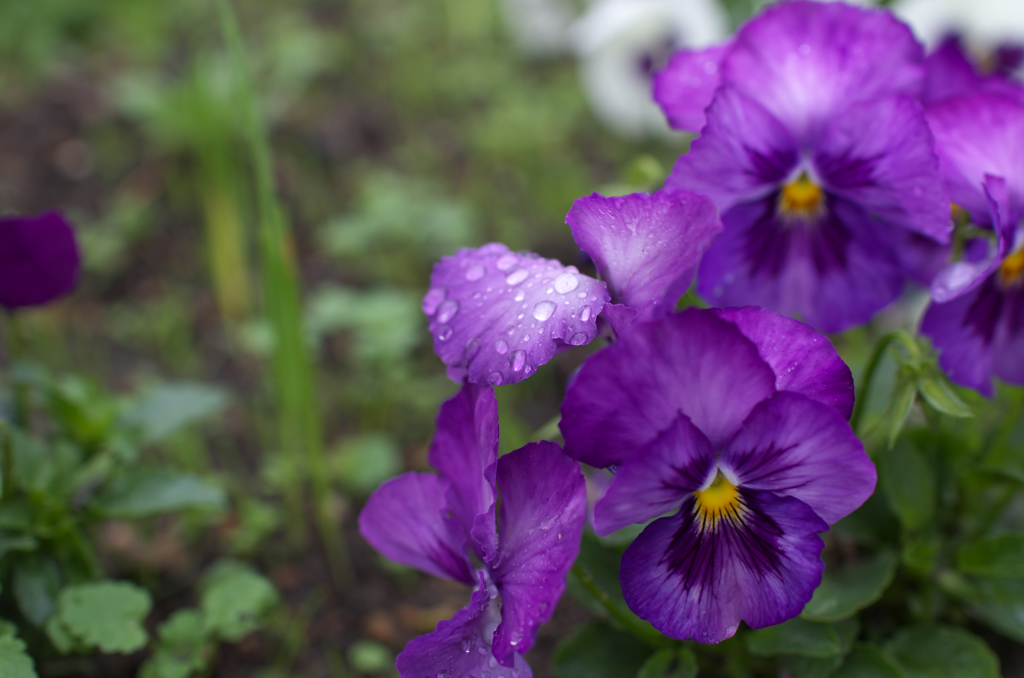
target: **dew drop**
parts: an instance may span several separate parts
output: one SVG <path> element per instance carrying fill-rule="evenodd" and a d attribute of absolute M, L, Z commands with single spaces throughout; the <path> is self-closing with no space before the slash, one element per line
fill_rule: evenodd
<path fill-rule="evenodd" d="M 514 350 L 509 356 L 508 361 L 513 370 L 517 372 L 522 370 L 525 364 L 526 356 L 525 352 L 522 350 Z"/>
<path fill-rule="evenodd" d="M 452 319 L 456 315 L 459 310 L 459 304 L 457 301 L 449 299 L 440 304 L 437 310 L 437 320 L 442 323 L 446 323 Z"/>
<path fill-rule="evenodd" d="M 591 315 L 591 310 L 589 306 L 584 306 L 582 310 L 581 309 L 580 320 L 583 322 L 587 322 Z"/>
<path fill-rule="evenodd" d="M 495 659 L 493 655 L 489 658 L 488 663 L 490 667 L 491 668 L 495 668 L 497 665 L 497 660 Z"/>
<path fill-rule="evenodd" d="M 464 638 L 460 643 L 460 647 L 465 653 L 469 653 L 471 648 L 471 644 L 468 638 Z"/>
<path fill-rule="evenodd" d="M 521 302 L 525 297 L 525 292 L 522 290 L 518 290 L 514 298 L 514 301 L 519 302 Z"/>
<path fill-rule="evenodd" d="M 482 646 L 478 648 L 478 653 L 482 656 L 483 656 L 487 654 L 487 649 Z"/>
<path fill-rule="evenodd" d="M 517 269 L 508 275 L 505 280 L 508 285 L 517 285 L 524 281 L 529 275 L 528 271 L 525 269 Z"/>
<path fill-rule="evenodd" d="M 585 299 L 587 295 L 587 293 L 583 291 L 577 293 L 577 298 L 581 299 Z"/>
<path fill-rule="evenodd" d="M 473 338 L 467 345 L 465 349 L 465 358 L 467 362 L 478 352 L 481 342 L 480 338 Z"/>
<path fill-rule="evenodd" d="M 496 266 L 499 271 L 505 271 L 509 269 L 518 262 L 518 257 L 515 255 L 510 253 L 504 255 L 497 260 Z"/>
<path fill-rule="evenodd" d="M 550 318 L 556 308 L 554 303 L 545 300 L 537 303 L 533 309 L 533 316 L 540 321 L 545 321 Z"/>
<path fill-rule="evenodd" d="M 586 333 L 582 332 L 575 333 L 570 339 L 569 343 L 574 346 L 579 346 L 587 343 L 587 337 Z"/>
<path fill-rule="evenodd" d="M 442 325 L 438 330 L 437 336 L 438 340 L 442 341 L 446 341 L 452 337 L 453 331 L 452 327 L 448 325 Z"/>
<path fill-rule="evenodd" d="M 437 287 L 439 288 L 431 288 L 424 297 L 422 304 L 422 309 L 425 314 L 432 316 L 446 296 L 446 290 L 443 288 Z"/>
<path fill-rule="evenodd" d="M 578 278 L 572 273 L 565 272 L 557 277 L 554 282 L 554 287 L 559 293 L 564 294 L 571 292 L 577 288 L 579 284 Z"/>
<path fill-rule="evenodd" d="M 465 276 L 466 280 L 471 282 L 479 280 L 484 277 L 486 270 L 481 264 L 475 264 L 466 270 Z"/>
<path fill-rule="evenodd" d="M 489 376 L 489 380 L 491 385 L 501 385 L 503 381 L 503 375 L 499 372 L 492 372 Z"/>
<path fill-rule="evenodd" d="M 504 355 L 508 352 L 508 343 L 501 339 L 498 339 L 495 343 L 495 349 L 499 354 Z"/>

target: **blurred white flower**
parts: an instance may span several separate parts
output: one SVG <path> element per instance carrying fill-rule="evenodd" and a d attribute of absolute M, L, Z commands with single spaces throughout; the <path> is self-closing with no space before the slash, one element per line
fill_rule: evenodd
<path fill-rule="evenodd" d="M 567 30 L 578 14 L 573 4 L 568 0 L 501 0 L 500 4 L 503 12 L 505 24 L 514 40 L 525 53 L 535 56 L 552 55 L 570 51 L 570 47 L 567 37 Z"/>
<path fill-rule="evenodd" d="M 728 28 L 727 19 L 716 0 L 596 0 L 569 30 L 569 39 L 580 60 L 580 75 L 583 88 L 595 115 L 601 122 L 624 136 L 636 138 L 654 134 L 667 136 L 677 134 L 671 131 L 659 107 L 654 103 L 651 93 L 651 72 L 662 65 L 672 50 L 683 47 L 702 48 L 724 39 Z"/>
<path fill-rule="evenodd" d="M 930 47 L 934 47 L 948 34 L 958 34 L 973 49 L 988 50 L 1007 45 L 1024 45 L 1024 0 L 897 0 L 891 7 L 894 13 L 910 25 L 919 39 Z"/>

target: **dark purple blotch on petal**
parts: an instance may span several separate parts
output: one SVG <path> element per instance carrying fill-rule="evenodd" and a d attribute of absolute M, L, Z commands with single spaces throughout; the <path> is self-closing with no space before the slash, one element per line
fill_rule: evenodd
<path fill-rule="evenodd" d="M 13 309 L 46 304 L 70 292 L 76 285 L 80 269 L 80 255 L 72 226 L 59 212 L 51 211 L 35 216 L 0 217 L 0 306 Z"/>

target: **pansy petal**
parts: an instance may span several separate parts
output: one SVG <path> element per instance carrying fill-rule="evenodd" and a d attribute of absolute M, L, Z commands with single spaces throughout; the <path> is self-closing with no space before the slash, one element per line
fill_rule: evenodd
<path fill-rule="evenodd" d="M 993 351 L 992 368 L 993 375 L 1009 383 L 1024 386 L 1024 290 L 1018 287 L 1007 291 L 1003 318 L 996 339 Z"/>
<path fill-rule="evenodd" d="M 714 644 L 734 635 L 741 620 L 755 628 L 778 624 L 799 614 L 820 582 L 823 564 L 819 555 L 824 545 L 817 533 L 828 527 L 807 505 L 791 497 L 779 497 L 767 492 L 741 492 L 743 505 L 738 516 L 720 518 L 711 524 L 701 520 L 694 497 L 687 499 L 679 513 L 650 523 L 624 553 L 619 575 L 625 599 L 631 610 L 667 636 Z"/>
<path fill-rule="evenodd" d="M 908 28 L 886 11 L 854 7 L 841 3 L 795 1 L 774 4 L 738 30 L 731 49 L 722 64 L 722 79 L 759 101 L 803 142 L 816 137 L 825 122 L 852 103 L 898 94 L 918 96 L 923 85 L 923 51 Z"/>
<path fill-rule="evenodd" d="M 602 498 L 597 502 L 594 512 L 594 530 L 599 535 L 604 536 L 632 524 L 642 524 L 676 509 L 685 497 L 702 486 L 715 466 L 715 454 L 708 439 L 690 421 L 685 415 L 681 415 L 654 440 L 622 464 Z"/>
<path fill-rule="evenodd" d="M 448 482 L 432 474 L 409 472 L 385 482 L 370 496 L 358 519 L 360 534 L 377 550 L 390 559 L 440 577 L 451 579 L 472 585 L 475 579 L 467 554 L 465 534 L 458 524 L 445 516 Z"/>
<path fill-rule="evenodd" d="M 709 197 L 723 213 L 736 203 L 765 195 L 775 185 L 791 174 L 799 160 L 799 153 L 792 135 L 756 101 L 727 86 L 722 86 L 708 109 L 708 120 L 699 137 L 692 142 L 690 151 L 679 158 L 666 181 L 666 188 L 692 191 Z"/>
<path fill-rule="evenodd" d="M 562 406 L 561 428 L 569 455 L 599 468 L 622 463 L 672 424 L 681 412 L 717 447 L 732 436 L 755 404 L 775 391 L 775 375 L 754 346 L 734 325 L 718 318 L 709 310 L 689 309 L 654 321 L 635 325 L 614 344 L 588 358 L 569 387 Z"/>
<path fill-rule="evenodd" d="M 932 303 L 926 311 L 921 323 L 920 333 L 929 337 L 939 353 L 939 365 L 953 382 L 976 390 L 988 397 L 992 396 L 993 345 L 1005 301 L 1002 293 L 995 282 L 995 276 L 991 275 L 970 291 L 945 303 Z"/>
<path fill-rule="evenodd" d="M 830 406 L 848 419 L 851 414 L 854 402 L 854 384 L 851 371 L 839 356 L 830 340 L 808 325 L 760 307 L 714 309 L 718 316 L 734 324 L 756 345 L 761 356 L 772 368 L 776 376 L 776 390 L 799 393 Z"/>
<path fill-rule="evenodd" d="M 770 491 L 778 495 L 795 497 L 804 503 L 829 524 L 834 523 L 861 505 L 873 492 L 876 482 L 876 470 L 846 420 L 833 409 L 797 393 L 779 392 L 756 406 L 735 438 L 729 443 L 720 460 L 722 466 L 731 470 L 744 489 Z"/>
<path fill-rule="evenodd" d="M 437 420 L 437 430 L 429 451 L 429 461 L 451 485 L 447 495 L 447 509 L 468 534 L 473 533 L 475 519 L 490 508 L 495 499 L 494 468 L 498 450 L 498 405 L 492 387 L 465 383 L 459 393 L 442 405 Z M 485 543 L 493 543 L 495 538 L 482 535 Z M 482 545 L 474 544 L 477 554 L 482 556 Z"/>
<path fill-rule="evenodd" d="M 506 670 L 498 665 L 492 654 L 491 642 L 493 633 L 499 618 L 498 606 L 481 572 L 479 587 L 474 591 L 470 604 L 455 614 L 452 619 L 439 622 L 435 631 L 410 641 L 397 658 L 396 667 L 401 678 L 416 678 L 431 677 L 456 678 L 489 675 L 493 678 L 532 678 L 532 673 L 522 656 L 515 654 L 511 670 Z"/>
<path fill-rule="evenodd" d="M 926 235 L 940 242 L 948 242 L 951 230 L 948 195 L 944 187 L 932 136 L 919 103 L 908 97 L 890 97 L 850 106 L 833 118 L 815 147 L 812 162 L 828 193 L 842 197 L 866 210 L 876 221 Z"/>
<path fill-rule="evenodd" d="M 503 666 L 512 666 L 514 653 L 526 653 L 533 645 L 537 628 L 550 619 L 566 584 L 566 577 L 579 551 L 580 541 L 586 517 L 586 486 L 578 464 L 564 455 L 558 445 L 548 442 L 530 444 L 498 459 L 497 479 L 502 498 L 498 519 L 500 549 L 497 558 L 487 563 L 502 600 L 502 622 L 494 634 L 494 655 Z"/>
<path fill-rule="evenodd" d="M 934 135 L 941 168 L 953 202 L 968 211 L 978 223 L 983 223 L 988 214 L 988 205 L 982 186 L 986 175 L 1002 177 L 1010 188 L 1010 211 L 1006 216 L 1012 221 L 1018 221 L 1024 213 L 1024 103 L 990 93 L 978 93 L 970 95 L 952 98 L 931 107 L 926 111 L 927 120 Z"/>
<path fill-rule="evenodd" d="M 607 303 L 602 310 L 601 316 L 615 335 L 620 336 L 629 330 L 637 320 L 638 312 L 633 308 L 620 304 Z M 608 328 L 601 330 L 603 336 L 608 333 Z"/>
<path fill-rule="evenodd" d="M 12 309 L 46 304 L 71 291 L 77 283 L 80 267 L 80 256 L 72 226 L 59 212 L 50 211 L 39 215 L 0 218 L 0 306 Z"/>
<path fill-rule="evenodd" d="M 653 98 L 661 107 L 671 127 L 676 129 L 697 132 L 705 125 L 705 110 L 711 102 L 720 83 L 720 63 L 728 48 L 728 43 L 699 50 L 681 50 L 673 54 L 666 66 L 653 77 Z"/>
<path fill-rule="evenodd" d="M 575 269 L 527 252 L 512 253 L 502 244 L 492 243 L 477 249 L 465 249 L 442 259 L 433 268 L 430 289 L 423 300 L 423 310 L 427 315 L 436 353 L 449 368 L 466 369 L 465 375 L 470 382 L 482 384 L 511 384 L 526 378 L 552 357 L 560 347 L 588 344 L 597 334 L 596 317 L 610 297 L 604 284 L 581 274 Z"/>
<path fill-rule="evenodd" d="M 601 278 L 609 287 L 615 301 L 636 309 L 640 321 L 663 315 L 674 308 L 678 299 L 688 289 L 701 257 L 711 241 L 723 229 L 714 204 L 703 196 L 686 191 L 663 191 L 650 194 L 639 193 L 618 197 L 605 197 L 597 194 L 577 199 L 567 215 L 566 221 L 579 248 L 593 259 Z"/>

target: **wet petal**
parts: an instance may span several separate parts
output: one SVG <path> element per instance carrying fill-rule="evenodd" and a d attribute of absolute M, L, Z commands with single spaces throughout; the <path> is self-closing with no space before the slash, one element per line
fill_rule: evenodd
<path fill-rule="evenodd" d="M 553 260 L 548 260 L 528 252 L 513 253 L 502 244 L 492 243 L 477 249 L 465 249 L 436 263 L 431 278 L 431 287 L 424 298 L 423 309 L 427 315 L 436 353 L 448 367 L 456 370 L 455 376 L 480 384 L 511 384 L 526 378 L 549 360 L 560 347 L 586 345 L 597 335 L 596 317 L 609 298 L 605 285 Z"/>
<path fill-rule="evenodd" d="M 775 375 L 752 343 L 734 325 L 716 317 L 712 311 L 690 309 L 655 321 L 637 324 L 611 346 L 589 357 L 568 389 L 562 408 L 561 428 L 569 455 L 599 468 L 621 463 L 668 428 L 682 412 L 716 447 L 730 438 L 756 403 L 774 393 Z"/>
<path fill-rule="evenodd" d="M 39 215 L 0 218 L 0 305 L 10 309 L 46 304 L 70 292 L 77 283 L 80 267 L 80 256 L 72 226 L 59 212 L 50 211 Z"/>
<path fill-rule="evenodd" d="M 817 533 L 828 527 L 807 505 L 791 497 L 777 497 L 767 492 L 741 492 L 742 505 L 737 516 L 721 518 L 711 523 L 701 520 L 694 497 L 688 498 L 678 514 L 652 522 L 624 552 L 620 572 L 623 593 L 630 609 L 667 636 L 714 644 L 734 635 L 741 620 L 754 628 L 778 624 L 799 614 L 820 582 L 823 565 L 820 554 L 824 544 Z"/>
<path fill-rule="evenodd" d="M 549 620 L 566 584 L 566 577 L 579 551 L 581 535 L 586 516 L 586 487 L 579 465 L 564 455 L 558 445 L 548 442 L 530 444 L 503 457 L 498 462 L 497 478 L 502 500 L 498 518 L 501 551 L 488 564 L 502 600 L 502 621 L 494 635 L 494 655 L 504 666 L 512 666 L 513 653 L 525 653 L 533 646 L 538 626 Z"/>
<path fill-rule="evenodd" d="M 876 481 L 876 470 L 846 420 L 833 409 L 799 394 L 780 392 L 756 406 L 721 456 L 721 466 L 732 470 L 743 489 L 771 491 L 776 494 L 797 498 L 830 524 L 851 513 L 872 494 Z"/>
<path fill-rule="evenodd" d="M 465 536 L 458 523 L 446 517 L 446 493 L 449 488 L 448 482 L 432 474 L 409 472 L 387 481 L 371 495 L 359 516 L 359 532 L 377 550 L 390 559 L 440 577 L 452 579 L 472 585 L 475 579 L 467 554 Z"/>
<path fill-rule="evenodd" d="M 603 496 L 596 504 L 594 512 L 594 530 L 599 535 L 604 536 L 632 524 L 642 524 L 678 508 L 686 497 L 702 486 L 715 466 L 715 455 L 710 443 L 685 415 L 680 415 L 661 435 L 622 464 Z"/>
<path fill-rule="evenodd" d="M 488 675 L 492 678 L 532 678 L 532 671 L 520 655 L 514 655 L 514 664 L 510 669 L 500 666 L 492 654 L 492 636 L 499 619 L 499 612 L 492 593 L 481 572 L 478 588 L 474 591 L 470 604 L 455 614 L 452 619 L 439 622 L 435 631 L 410 641 L 397 659 L 396 666 L 401 678 L 457 678 Z"/>
<path fill-rule="evenodd" d="M 720 65 L 729 45 L 725 44 L 698 50 L 682 50 L 675 53 L 663 69 L 655 74 L 653 81 L 653 97 L 661 107 L 670 125 L 676 129 L 697 132 L 705 125 L 705 109 L 709 106 L 720 83 Z"/>
<path fill-rule="evenodd" d="M 494 470 L 498 449 L 498 406 L 492 387 L 466 383 L 456 395 L 441 406 L 437 421 L 437 430 L 429 452 L 429 461 L 451 485 L 447 495 L 447 507 L 453 517 L 463 528 L 467 534 L 473 534 L 477 518 L 488 511 L 495 501 Z M 490 533 L 482 526 L 475 531 L 474 549 L 481 558 L 486 548 L 493 548 L 496 539 L 492 520 Z"/>
<path fill-rule="evenodd" d="M 609 198 L 595 194 L 576 200 L 566 218 L 578 247 L 594 260 L 601 278 L 609 287 L 615 301 L 637 310 L 640 321 L 668 313 L 689 287 L 703 252 L 722 228 L 715 206 L 704 196 L 681 191 L 659 191 L 651 195 L 641 193 Z"/>
<path fill-rule="evenodd" d="M 854 402 L 854 385 L 851 371 L 839 356 L 830 340 L 806 324 L 759 307 L 714 309 L 719 317 L 733 323 L 756 345 L 761 356 L 772 368 L 776 376 L 776 390 L 799 393 L 830 406 L 847 418 L 851 415 Z"/>

